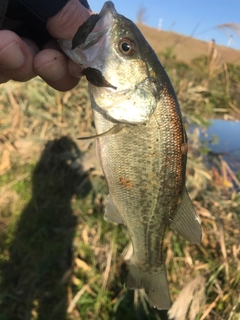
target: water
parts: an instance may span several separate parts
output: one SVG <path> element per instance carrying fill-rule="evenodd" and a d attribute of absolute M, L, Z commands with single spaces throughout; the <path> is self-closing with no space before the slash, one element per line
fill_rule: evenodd
<path fill-rule="evenodd" d="M 207 141 L 208 145 L 208 146 L 213 152 L 222 153 L 229 153 L 233 155 L 237 155 L 236 154 L 240 155 L 240 121 L 230 121 L 215 119 L 214 121 L 213 119 L 211 126 L 206 130 L 206 134 L 209 136 L 205 138 L 203 132 L 200 137 Z M 216 144 L 212 143 L 211 139 L 212 135 L 217 136 L 218 140 Z"/>
<path fill-rule="evenodd" d="M 210 167 L 215 166 L 213 159 L 217 159 L 211 155 L 220 155 L 227 163 L 234 174 L 238 174 L 240 171 L 240 121 L 228 121 L 224 120 L 214 119 L 211 124 L 207 129 L 200 129 L 200 140 L 203 141 L 210 150 L 209 156 L 207 158 Z M 235 181 L 233 186 L 237 187 L 236 186 Z M 239 190 L 239 184 L 237 188 Z"/>

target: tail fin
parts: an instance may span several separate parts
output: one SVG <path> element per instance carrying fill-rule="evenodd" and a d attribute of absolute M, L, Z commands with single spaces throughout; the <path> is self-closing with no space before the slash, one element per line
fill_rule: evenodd
<path fill-rule="evenodd" d="M 169 293 L 165 267 L 164 267 L 156 274 L 151 274 L 143 271 L 139 269 L 131 262 L 129 269 L 129 272 L 126 285 L 128 289 L 139 289 L 144 288 L 149 300 L 150 304 L 154 307 L 160 310 L 168 310 L 171 306 L 170 296 Z"/>

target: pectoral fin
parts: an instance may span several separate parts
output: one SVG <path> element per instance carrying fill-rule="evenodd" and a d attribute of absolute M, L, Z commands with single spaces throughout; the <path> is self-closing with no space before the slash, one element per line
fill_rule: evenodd
<path fill-rule="evenodd" d="M 77 140 L 84 140 L 96 138 L 102 137 L 107 135 L 116 134 L 122 130 L 122 129 L 127 125 L 123 124 L 120 123 L 115 125 L 107 131 L 100 134 L 95 135 L 91 136 L 81 137 L 77 138 Z"/>
<path fill-rule="evenodd" d="M 177 231 L 180 235 L 191 243 L 196 244 L 200 243 L 201 242 L 202 234 L 200 222 L 198 216 L 195 211 L 193 204 L 190 198 L 186 189 L 185 187 L 182 195 L 182 199 L 181 203 L 178 208 L 173 220 L 171 224 L 171 227 Z"/>
<path fill-rule="evenodd" d="M 105 210 L 104 219 L 109 222 L 112 222 L 120 224 L 125 224 L 118 212 L 116 208 L 112 202 L 110 195 L 108 195 L 108 201 Z"/>

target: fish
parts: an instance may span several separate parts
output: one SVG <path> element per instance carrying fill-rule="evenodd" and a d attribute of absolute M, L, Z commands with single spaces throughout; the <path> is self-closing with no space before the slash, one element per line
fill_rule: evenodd
<path fill-rule="evenodd" d="M 166 72 L 154 51 L 136 25 L 130 20 L 117 12 L 112 1 L 107 1 L 97 17 L 80 28 L 74 38 L 74 47 L 71 40 L 59 40 L 60 47 L 68 56 L 82 67 L 89 83 L 89 88 L 96 132 L 97 152 L 100 162 L 109 190 L 104 216 L 105 221 L 126 225 L 133 247 L 133 256 L 130 262 L 126 285 L 128 289 L 145 289 L 150 305 L 160 310 L 169 309 L 171 304 L 165 265 L 163 247 L 166 228 L 170 226 L 191 243 L 196 244 L 200 243 L 202 235 L 200 222 L 185 185 L 185 177 L 187 157 L 187 138 L 178 101 L 174 89 Z M 82 31 L 87 26 L 89 30 Z"/>

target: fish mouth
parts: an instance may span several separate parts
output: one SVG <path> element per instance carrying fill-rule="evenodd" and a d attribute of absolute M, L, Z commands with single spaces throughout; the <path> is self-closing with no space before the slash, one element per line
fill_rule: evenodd
<path fill-rule="evenodd" d="M 86 23 L 80 26 L 76 34 L 72 40 L 58 40 L 60 46 L 65 53 L 75 62 L 82 67 L 85 68 L 91 67 L 92 68 L 101 69 L 96 63 L 98 60 L 99 55 L 104 56 L 105 59 L 107 59 L 108 52 L 110 45 L 109 33 L 117 18 L 118 14 L 113 3 L 110 1 L 104 2 L 104 4 L 99 14 L 95 14 L 96 18 L 94 19 L 89 18 Z M 81 33 L 86 34 L 83 42 L 81 38 Z M 78 32 L 80 32 L 80 38 L 78 41 Z M 88 30 L 83 30 L 86 28 Z"/>
<path fill-rule="evenodd" d="M 89 34 L 84 43 L 81 47 L 82 50 L 85 50 L 95 45 L 96 44 L 101 46 L 102 44 L 101 37 L 102 39 L 103 35 L 107 35 L 113 24 L 115 19 L 116 19 L 118 14 L 117 13 L 114 5 L 111 1 L 107 1 L 104 5 L 98 16 L 100 18 L 99 19 L 96 23 L 92 32 L 90 33 Z M 103 48 L 101 49 L 105 49 L 107 48 Z"/>
<path fill-rule="evenodd" d="M 106 2 L 105 2 L 99 14 L 100 17 L 103 17 L 107 14 L 111 14 L 112 16 L 116 18 L 117 17 L 117 13 L 114 5 L 112 1 L 108 1 Z"/>

